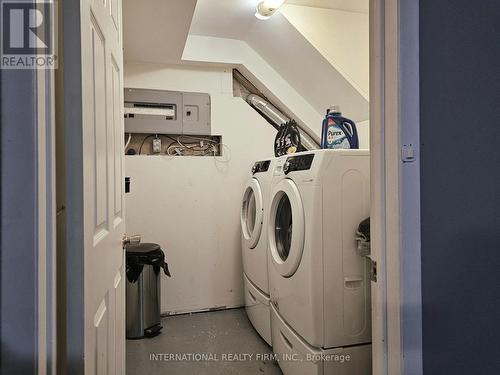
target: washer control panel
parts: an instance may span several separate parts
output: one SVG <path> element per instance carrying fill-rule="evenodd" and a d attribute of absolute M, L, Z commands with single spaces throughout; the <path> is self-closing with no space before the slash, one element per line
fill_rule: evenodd
<path fill-rule="evenodd" d="M 251 170 L 252 174 L 267 172 L 269 168 L 270 164 L 270 160 L 265 160 L 267 161 L 259 161 L 257 162 L 253 165 Z"/>

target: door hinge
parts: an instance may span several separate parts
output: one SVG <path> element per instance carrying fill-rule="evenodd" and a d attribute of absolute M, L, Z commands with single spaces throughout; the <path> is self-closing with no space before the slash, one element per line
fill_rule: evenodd
<path fill-rule="evenodd" d="M 126 245 L 131 244 L 139 244 L 141 241 L 141 235 L 137 234 L 136 235 L 128 236 L 125 233 L 122 238 L 122 245 L 124 249 Z"/>

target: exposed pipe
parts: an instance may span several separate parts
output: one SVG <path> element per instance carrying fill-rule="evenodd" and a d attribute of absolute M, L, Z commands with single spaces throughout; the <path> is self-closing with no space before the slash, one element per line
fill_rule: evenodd
<path fill-rule="evenodd" d="M 236 69 L 233 69 L 233 78 L 246 89 L 250 94 L 244 99 L 254 108 L 271 122 L 276 129 L 277 129 L 283 124 L 290 120 L 290 118 L 269 102 L 262 92 L 258 89 L 245 77 Z M 297 121 L 297 123 L 300 133 L 302 146 L 307 150 L 320 149 L 320 139 L 306 126 Z"/>
<path fill-rule="evenodd" d="M 263 98 L 255 94 L 251 94 L 247 96 L 246 101 L 252 106 L 257 109 L 261 112 L 279 127 L 281 125 L 291 120 L 287 116 L 282 113 L 275 107 Z"/>
<path fill-rule="evenodd" d="M 247 96 L 246 100 L 250 105 L 256 109 L 274 124 L 276 129 L 277 128 L 291 119 L 289 118 L 275 107 L 263 98 L 255 94 L 251 94 Z M 303 147 L 307 150 L 313 150 L 319 148 L 319 143 L 313 138 L 299 125 L 298 125 L 301 137 L 301 143 Z"/>
<path fill-rule="evenodd" d="M 259 95 L 259 96 L 264 97 L 263 93 L 258 89 L 244 76 L 236 69 L 233 69 L 233 78 L 247 90 L 248 92 Z"/>

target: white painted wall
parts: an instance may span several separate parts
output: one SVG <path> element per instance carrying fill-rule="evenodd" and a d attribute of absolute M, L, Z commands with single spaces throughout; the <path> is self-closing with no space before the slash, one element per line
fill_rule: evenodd
<path fill-rule="evenodd" d="M 200 63 L 214 63 L 237 67 L 257 87 L 268 97 L 291 117 L 301 121 L 320 137 L 321 131 L 322 112 L 321 114 L 308 102 L 269 64 L 244 41 L 232 39 L 202 36 L 189 35 L 183 55 L 183 61 L 188 61 Z"/>
<path fill-rule="evenodd" d="M 230 66 L 236 66 L 246 76 L 269 98 L 290 116 L 297 120 L 300 120 L 302 125 L 308 126 L 317 136 L 321 138 L 321 126 L 324 115 L 324 110 L 320 113 L 301 96 L 301 92 L 297 91 L 265 60 L 251 47 L 246 43 L 240 40 L 212 37 L 189 35 L 183 55 L 183 60 L 200 63 L 209 63 Z M 341 105 L 343 113 L 357 123 L 360 136 L 360 147 L 369 149 L 369 122 L 366 117 L 358 118 L 351 116 L 347 106 Z M 347 96 L 343 99 L 348 101 L 351 97 Z M 337 101 L 332 103 L 342 104 Z"/>
<path fill-rule="evenodd" d="M 286 4 L 279 10 L 287 19 L 330 63 L 333 67 L 345 77 L 347 81 L 361 93 L 365 99 L 369 99 L 369 13 L 364 13 L 332 9 Z"/>
<path fill-rule="evenodd" d="M 225 306 L 230 307 L 243 305 L 239 212 L 242 192 L 252 162 L 272 156 L 275 130 L 241 99 L 232 97 L 232 78 L 230 69 L 216 68 L 175 67 L 155 64 L 127 63 L 125 67 L 125 87 L 132 87 L 201 92 L 207 92 L 211 95 L 212 107 L 212 133 L 223 137 L 226 156 L 215 159 L 211 157 L 188 157 L 136 156 L 126 157 L 126 176 L 131 176 L 131 193 L 126 194 L 127 233 L 142 233 L 143 241 L 158 242 L 166 251 L 173 278 L 162 277 L 162 312 L 178 312 Z M 229 157 L 229 162 L 222 162 Z"/>

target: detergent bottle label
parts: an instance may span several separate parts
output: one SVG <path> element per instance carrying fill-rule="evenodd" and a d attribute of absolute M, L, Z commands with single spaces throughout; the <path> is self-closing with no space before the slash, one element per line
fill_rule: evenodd
<path fill-rule="evenodd" d="M 349 140 L 344 132 L 332 118 L 328 118 L 326 140 L 326 148 L 335 149 L 350 149 L 350 144 Z"/>

